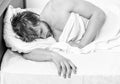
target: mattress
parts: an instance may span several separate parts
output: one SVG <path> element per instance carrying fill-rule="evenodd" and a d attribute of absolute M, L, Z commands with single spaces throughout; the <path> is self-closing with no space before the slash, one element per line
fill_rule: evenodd
<path fill-rule="evenodd" d="M 82 54 L 78 56 L 68 56 L 69 59 L 76 65 L 78 69 L 77 74 L 72 74 L 72 77 L 70 78 L 65 78 L 58 76 L 57 71 L 57 70 L 54 64 L 50 62 L 36 62 L 24 59 L 22 56 L 9 50 L 7 50 L 5 54 L 2 62 L 1 71 L 1 84 L 57 84 L 55 83 L 60 84 L 120 84 L 120 52 L 101 51 L 96 52 L 87 54 Z"/>

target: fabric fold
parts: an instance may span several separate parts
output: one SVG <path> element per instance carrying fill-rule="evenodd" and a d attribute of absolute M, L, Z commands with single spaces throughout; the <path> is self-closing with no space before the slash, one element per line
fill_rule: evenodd
<path fill-rule="evenodd" d="M 13 14 L 15 14 L 18 12 L 29 10 L 31 9 L 24 9 L 24 10 L 19 8 L 15 9 L 16 8 L 9 7 L 6 15 L 4 21 L 5 25 L 4 32 L 4 36 L 5 42 L 8 48 L 9 47 L 14 51 L 18 51 L 20 54 L 21 52 L 26 53 L 30 52 L 34 49 L 39 48 L 44 48 L 42 49 L 48 48 L 51 50 L 59 52 L 58 51 L 65 53 L 85 53 L 94 52 L 98 50 L 114 50 L 118 51 L 118 47 L 120 46 L 120 6 L 116 4 L 112 4 L 112 2 L 108 4 L 108 6 L 105 5 L 104 2 L 100 2 L 104 4 L 99 4 L 96 2 L 91 2 L 93 3 L 100 7 L 105 13 L 107 18 L 104 25 L 103 26 L 100 31 L 97 35 L 94 41 L 84 47 L 85 48 L 79 49 L 80 48 L 70 46 L 70 45 L 67 43 L 71 41 L 80 42 L 81 39 L 85 32 L 87 28 L 87 22 L 88 24 L 89 20 L 83 20 L 83 17 L 78 14 L 74 13 L 71 13 L 67 22 L 59 39 L 59 43 L 58 41 L 57 43 L 53 37 L 51 37 L 47 39 L 38 39 L 30 43 L 28 43 L 24 42 L 17 38 L 16 39 L 16 34 L 13 32 L 10 20 Z M 47 1 L 43 0 L 44 3 L 41 9 L 41 12 L 38 9 L 37 11 L 33 9 L 31 10 L 33 11 L 40 14 L 47 4 L 50 1 L 48 0 Z M 112 10 L 113 9 L 115 10 Z"/>

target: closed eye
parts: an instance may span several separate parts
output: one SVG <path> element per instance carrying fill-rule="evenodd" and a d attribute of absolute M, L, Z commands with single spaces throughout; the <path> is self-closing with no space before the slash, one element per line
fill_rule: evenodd
<path fill-rule="evenodd" d="M 40 35 L 42 35 L 43 31 L 41 28 Z"/>

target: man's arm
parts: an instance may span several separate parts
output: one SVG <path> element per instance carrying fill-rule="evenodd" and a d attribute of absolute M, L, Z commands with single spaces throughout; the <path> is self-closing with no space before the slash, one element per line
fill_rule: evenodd
<path fill-rule="evenodd" d="M 86 31 L 79 44 L 78 44 L 80 48 L 84 47 L 85 46 L 91 42 L 95 39 L 96 35 L 100 30 L 104 23 L 106 18 L 105 14 L 101 9 L 90 3 L 86 1 L 82 0 L 71 0 L 72 2 L 72 10 L 71 11 L 76 13 L 80 13 L 78 14 L 80 15 L 90 20 L 89 21 L 87 28 L 88 27 Z"/>
<path fill-rule="evenodd" d="M 29 60 L 41 62 L 50 61 L 52 61 L 53 56 L 53 52 L 50 51 L 46 49 L 39 49 L 41 48 L 32 50 L 32 52 L 28 53 L 23 55 L 24 58 Z"/>
<path fill-rule="evenodd" d="M 58 70 L 58 74 L 60 75 L 63 74 L 64 78 L 68 77 L 66 76 L 71 77 L 72 70 L 75 74 L 76 72 L 76 66 L 68 59 L 62 56 L 55 52 L 51 51 L 47 49 L 36 49 L 31 52 L 27 54 L 23 54 L 23 56 L 25 59 L 39 62 L 43 62 L 47 61 L 55 63 L 56 66 Z"/>

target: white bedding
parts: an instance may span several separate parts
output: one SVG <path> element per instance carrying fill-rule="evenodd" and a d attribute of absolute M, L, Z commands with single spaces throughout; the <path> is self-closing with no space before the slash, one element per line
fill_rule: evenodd
<path fill-rule="evenodd" d="M 71 79 L 64 79 L 63 77 L 59 77 L 57 74 L 57 70 L 54 64 L 49 62 L 35 62 L 23 59 L 22 57 L 17 54 L 14 53 L 9 50 L 5 53 L 4 58 L 2 63 L 1 72 L 1 84 L 57 84 L 55 83 L 60 84 L 120 84 L 120 47 L 115 47 L 112 49 L 106 50 L 102 50 L 102 48 L 105 48 L 104 44 L 102 44 L 101 49 L 99 49 L 94 52 L 87 54 L 71 54 L 63 55 L 72 61 L 78 67 L 78 71 L 76 75 L 73 74 Z M 103 28 L 101 31 L 109 31 L 108 33 L 102 32 L 99 37 L 99 38 L 104 39 L 108 38 L 106 37 L 108 36 L 113 38 L 118 31 L 119 29 L 120 24 L 116 24 L 120 22 L 120 19 L 117 17 L 120 17 L 120 13 L 119 11 L 117 12 L 119 5 L 113 6 L 113 4 L 110 8 L 110 4 L 105 5 L 111 10 L 105 12 L 108 13 L 109 13 L 109 19 L 106 19 L 109 21 L 105 24 L 111 24 L 104 27 L 106 27 L 107 28 Z M 97 2 L 101 2 L 101 0 L 95 2 L 95 0 L 91 0 L 91 2 L 96 3 L 96 5 L 101 5 L 101 4 Z M 119 4 L 120 3 L 116 3 L 117 1 L 118 0 L 114 0 L 112 1 L 116 1 L 115 4 Z M 106 3 L 107 0 L 104 0 L 103 3 Z M 113 30 L 113 28 L 118 28 L 118 29 L 114 29 L 114 33 Z M 104 7 L 101 6 L 101 8 L 105 8 Z M 119 42 L 119 40 L 117 41 L 116 39 L 116 42 Z M 113 32 L 112 34 L 109 32 Z M 107 9 L 104 9 L 104 10 L 105 11 Z M 115 23 L 112 23 L 113 22 Z M 119 35 L 118 36 L 119 38 Z"/>
<path fill-rule="evenodd" d="M 54 64 L 49 62 L 35 62 L 23 59 L 22 57 L 17 54 L 14 53 L 9 50 L 8 49 L 6 53 L 4 56 L 1 69 L 1 84 L 57 84 L 79 84 L 120 84 L 120 52 L 101 51 L 98 51 L 94 53 L 77 55 L 71 56 L 72 55 L 66 56 L 66 57 L 72 60 L 75 65 L 77 66 L 78 70 L 77 74 L 76 75 L 72 74 L 72 78 L 70 79 L 64 79 L 63 77 L 59 77 L 57 73 L 57 70 Z"/>
<path fill-rule="evenodd" d="M 113 4 L 113 1 L 110 1 L 106 6 L 106 2 L 107 0 L 99 2 L 99 1 L 92 0 L 91 2 L 100 7 L 104 11 L 106 15 L 106 19 L 105 23 L 96 37 L 96 39 L 91 43 L 85 46 L 84 48 L 80 49 L 72 47 L 66 43 L 68 42 L 72 40 L 73 40 L 76 42 L 80 41 L 80 40 L 84 34 L 86 29 L 86 27 L 82 18 L 82 17 L 75 13 L 71 13 L 71 14 L 67 22 L 61 35 L 59 39 L 59 42 L 56 42 L 54 38 L 51 37 L 45 40 L 46 39 L 38 39 L 32 42 L 28 43 L 24 42 L 19 39 L 19 36 L 16 35 L 12 29 L 11 22 L 12 21 L 10 21 L 13 15 L 19 12 L 25 11 L 27 10 L 32 11 L 34 10 L 15 8 L 14 8 L 11 6 L 8 7 L 7 13 L 4 20 L 5 25 L 4 26 L 4 39 L 7 47 L 9 47 L 14 51 L 22 52 L 26 53 L 32 51 L 33 49 L 40 48 L 47 48 L 53 51 L 60 51 L 62 50 L 65 54 L 68 53 L 86 53 L 93 52 L 100 49 L 105 49 L 103 50 L 110 49 L 115 50 L 116 48 L 117 52 L 119 50 L 120 42 L 120 6 L 119 6 L 120 4 L 115 2 L 117 0 L 115 0 Z M 49 1 L 50 0 L 44 1 L 46 0 L 43 0 L 44 3 L 42 7 L 42 11 L 44 9 L 46 5 Z M 40 14 L 40 12 L 35 10 L 33 11 Z"/>

